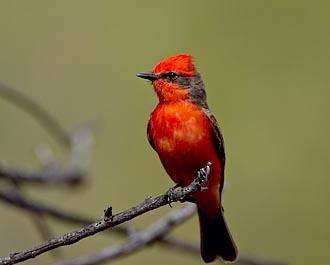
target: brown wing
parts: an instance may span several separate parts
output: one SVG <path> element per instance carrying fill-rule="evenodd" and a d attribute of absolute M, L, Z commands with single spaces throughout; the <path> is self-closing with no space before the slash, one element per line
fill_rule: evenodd
<path fill-rule="evenodd" d="M 203 110 L 206 115 L 211 122 L 214 130 L 213 139 L 215 146 L 216 146 L 218 155 L 221 163 L 222 169 L 220 183 L 220 197 L 223 188 L 224 180 L 225 160 L 225 152 L 224 141 L 222 133 L 217 121 L 214 115 L 209 109 L 205 108 L 203 108 Z"/>
<path fill-rule="evenodd" d="M 156 151 L 155 145 L 152 137 L 150 133 L 151 121 L 151 119 L 149 119 L 147 127 L 147 134 L 148 140 L 152 148 Z"/>

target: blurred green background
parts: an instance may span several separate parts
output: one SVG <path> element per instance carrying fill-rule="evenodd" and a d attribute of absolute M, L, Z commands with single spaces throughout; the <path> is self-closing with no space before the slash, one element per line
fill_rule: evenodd
<path fill-rule="evenodd" d="M 226 179 L 230 187 L 223 197 L 227 220 L 242 254 L 287 261 L 291 264 L 327 264 L 330 238 L 329 184 L 329 145 L 330 126 L 329 87 L 330 5 L 307 1 L 150 1 L 31 1 L 2 1 L 0 5 L 0 80 L 17 88 L 41 104 L 68 129 L 92 118 L 98 118 L 98 126 L 87 186 L 78 189 L 29 187 L 25 190 L 32 198 L 39 198 L 50 204 L 97 218 L 101 217 L 104 208 L 111 203 L 116 213 L 141 201 L 148 195 L 155 196 L 164 192 L 172 183 L 166 175 L 155 153 L 149 146 L 146 136 L 146 126 L 149 115 L 157 103 L 156 96 L 148 83 L 135 77 L 136 73 L 151 70 L 156 63 L 169 55 L 181 53 L 191 53 L 207 87 L 209 105 L 221 124 L 226 142 L 227 158 Z M 50 145 L 60 154 L 64 152 L 33 118 L 6 101 L 0 98 L 0 117 L 1 123 L 0 158 L 9 164 L 37 168 L 39 164 L 32 151 L 40 145 Z M 29 215 L 0 203 L 0 256 L 36 245 L 42 241 Z M 193 256 L 185 256 L 154 245 L 138 253 L 119 260 L 114 264 L 202 264 Z M 58 253 L 60 259 L 92 253 L 112 243 L 118 243 L 121 237 L 98 235 L 62 249 Z M 193 218 L 172 233 L 178 237 L 192 241 L 199 242 L 197 218 Z M 132 221 L 141 229 L 171 210 L 167 206 L 155 212 L 146 214 Z M 54 235 L 60 235 L 76 227 L 49 220 Z M 49 253 L 25 264 L 44 264 L 56 259 Z"/>

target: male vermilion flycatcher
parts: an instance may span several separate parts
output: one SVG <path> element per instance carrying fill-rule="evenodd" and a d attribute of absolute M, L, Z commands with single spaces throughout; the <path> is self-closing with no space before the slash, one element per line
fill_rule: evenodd
<path fill-rule="evenodd" d="M 200 224 L 201 238 L 201 254 L 204 262 L 210 262 L 219 257 L 226 262 L 236 261 L 238 255 L 236 246 L 231 236 L 223 216 L 223 208 L 221 202 L 221 193 L 223 188 L 225 160 L 224 141 L 220 128 L 215 117 L 208 107 L 204 85 L 200 75 L 196 70 L 191 55 L 182 54 L 169 57 L 156 65 L 152 73 L 143 73 L 136 76 L 150 80 L 159 99 L 159 103 L 150 116 L 147 131 L 149 142 L 158 155 L 164 168 L 173 181 L 183 186 L 189 185 L 195 178 L 197 171 L 205 166 L 209 161 L 213 164 L 206 185 L 207 189 L 193 194 L 192 199 L 197 203 Z"/>

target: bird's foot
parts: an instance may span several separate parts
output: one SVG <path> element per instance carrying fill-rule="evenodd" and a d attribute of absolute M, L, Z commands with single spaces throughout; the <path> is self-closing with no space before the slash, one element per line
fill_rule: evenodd
<path fill-rule="evenodd" d="M 208 162 L 206 166 L 202 168 L 197 172 L 197 176 L 196 180 L 200 185 L 208 181 L 209 173 L 210 175 L 211 166 L 211 162 Z M 206 187 L 201 186 L 201 190 L 204 190 L 208 188 Z"/>

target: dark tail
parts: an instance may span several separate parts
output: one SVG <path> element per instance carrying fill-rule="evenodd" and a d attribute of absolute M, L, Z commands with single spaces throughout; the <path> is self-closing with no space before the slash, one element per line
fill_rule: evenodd
<path fill-rule="evenodd" d="M 231 236 L 223 215 L 223 212 L 220 210 L 214 219 L 210 219 L 206 214 L 198 210 L 200 224 L 201 240 L 201 254 L 204 262 L 211 262 L 219 257 L 225 262 L 233 262 L 237 259 L 238 255 L 237 248 Z"/>

